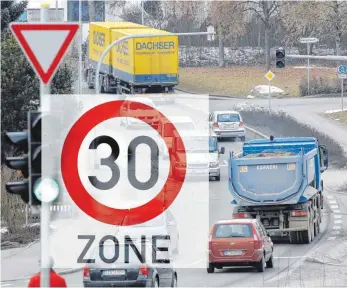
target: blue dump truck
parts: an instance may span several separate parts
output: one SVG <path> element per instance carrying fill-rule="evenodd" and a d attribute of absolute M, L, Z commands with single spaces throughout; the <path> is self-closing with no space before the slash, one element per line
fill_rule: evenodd
<path fill-rule="evenodd" d="M 277 138 L 270 137 L 270 139 L 262 139 L 252 140 L 243 144 L 242 152 L 236 155 L 231 151 L 228 163 L 228 181 L 229 189 L 234 199 L 231 203 L 237 205 L 233 213 L 233 218 L 257 218 L 261 220 L 270 236 L 289 237 L 291 243 L 310 243 L 319 232 L 322 219 L 323 199 L 323 185 L 322 174 L 328 167 L 328 151 L 324 145 L 319 145 L 318 140 L 314 138 Z"/>

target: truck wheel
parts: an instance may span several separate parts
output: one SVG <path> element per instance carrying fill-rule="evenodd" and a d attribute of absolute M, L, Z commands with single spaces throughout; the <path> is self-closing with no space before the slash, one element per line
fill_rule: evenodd
<path fill-rule="evenodd" d="M 290 243 L 295 244 L 297 244 L 299 241 L 299 237 L 297 236 L 299 236 L 297 231 L 294 231 L 290 232 Z"/>
<path fill-rule="evenodd" d="M 311 241 L 311 229 L 309 226 L 309 229 L 304 231 L 299 232 L 301 233 L 302 243 L 305 244 L 309 244 Z"/>
<path fill-rule="evenodd" d="M 92 78 L 91 73 L 93 73 L 89 70 L 88 69 L 87 80 L 88 88 L 91 89 L 95 88 L 94 87 L 94 84 L 92 83 L 91 76 Z"/>

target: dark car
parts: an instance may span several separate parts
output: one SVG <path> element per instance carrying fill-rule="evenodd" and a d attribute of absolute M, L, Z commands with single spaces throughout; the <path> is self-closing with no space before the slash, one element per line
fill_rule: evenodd
<path fill-rule="evenodd" d="M 108 261 L 115 263 L 107 264 L 99 258 L 111 259 L 115 257 L 115 245 L 104 245 L 94 248 L 89 258 L 95 259 L 95 263 L 88 263 L 83 271 L 83 283 L 84 287 L 177 287 L 177 275 L 176 271 L 173 267 L 172 263 L 164 263 L 165 257 L 160 256 L 162 252 L 150 244 L 146 245 L 146 257 L 144 260 L 139 253 L 140 259 L 136 255 L 132 247 L 123 243 L 119 244 L 118 257 L 116 261 Z M 157 263 L 153 263 L 152 255 L 157 255 Z M 141 242 L 139 245 L 135 244 L 141 254 Z M 124 261 L 124 255 L 128 254 L 128 261 Z"/>

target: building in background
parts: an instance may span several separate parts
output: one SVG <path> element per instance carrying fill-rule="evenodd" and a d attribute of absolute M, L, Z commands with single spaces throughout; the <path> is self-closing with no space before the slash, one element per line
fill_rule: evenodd
<path fill-rule="evenodd" d="M 76 22 L 74 21 L 79 21 L 79 5 L 80 1 L 78 0 L 71 0 L 67 2 L 66 8 L 67 12 L 67 21 Z M 105 1 L 103 1 L 97 0 L 99 1 L 95 1 L 95 11 L 96 17 L 95 21 L 105 21 Z M 89 12 L 88 1 L 81 1 L 82 3 L 82 22 L 88 22 L 90 21 Z"/>

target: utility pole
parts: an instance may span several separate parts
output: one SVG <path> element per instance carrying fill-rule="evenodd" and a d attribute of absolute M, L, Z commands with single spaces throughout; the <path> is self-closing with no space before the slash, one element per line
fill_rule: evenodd
<path fill-rule="evenodd" d="M 41 268 L 40 287 L 50 287 L 50 281 L 49 266 L 48 268 L 49 262 L 49 255 L 50 251 L 49 246 L 49 220 L 50 215 L 49 208 L 49 203 L 42 201 L 41 208 L 41 225 L 40 229 L 41 235 Z M 42 113 L 43 99 L 45 94 L 50 94 L 51 90 L 50 84 L 45 84 L 41 81 L 40 88 L 40 109 Z M 41 4 L 41 22 L 45 23 L 49 22 L 49 4 Z"/>
<path fill-rule="evenodd" d="M 144 1 L 142 0 L 141 3 L 141 9 L 142 21 L 142 25 L 144 25 Z"/>
<path fill-rule="evenodd" d="M 82 53 L 83 37 L 82 30 L 83 32 L 82 19 L 82 0 L 79 0 L 79 21 L 80 29 L 79 34 L 80 32 L 80 39 L 78 47 L 79 47 L 78 51 L 79 55 L 79 92 L 78 100 L 79 102 L 79 97 L 82 93 L 82 76 L 83 72 L 82 61 Z"/>

